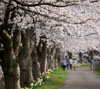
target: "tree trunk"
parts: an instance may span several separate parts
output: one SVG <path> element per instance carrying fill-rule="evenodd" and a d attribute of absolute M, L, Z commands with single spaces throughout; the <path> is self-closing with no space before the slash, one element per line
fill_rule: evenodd
<path fill-rule="evenodd" d="M 20 54 L 19 59 L 20 57 L 20 73 L 21 77 L 20 75 L 21 82 L 21 86 L 24 87 L 26 85 L 28 85 L 33 82 L 32 68 L 32 62 L 31 57 L 32 59 L 31 55 L 34 44 L 34 43 L 35 42 L 31 43 L 30 36 L 31 35 L 29 31 L 30 30 L 26 30 L 29 32 L 25 32 L 28 34 L 24 34 L 22 31 L 22 43 L 23 47 Z"/>
<path fill-rule="evenodd" d="M 58 60 L 59 52 L 59 48 L 56 48 L 55 59 L 55 69 L 58 65 Z"/>
<path fill-rule="evenodd" d="M 33 82 L 32 68 L 32 66 L 31 57 L 26 57 L 24 54 L 23 57 L 20 57 L 20 68 L 21 74 L 20 72 L 21 77 L 20 75 L 21 82 L 21 86 L 24 87 L 26 85 L 28 85 Z M 29 54 L 28 52 L 27 54 Z"/>
<path fill-rule="evenodd" d="M 47 65 L 49 70 L 51 67 L 51 59 L 50 52 L 50 48 L 48 48 L 47 51 L 47 62 L 48 64 Z"/>
<path fill-rule="evenodd" d="M 13 51 L 12 50 L 8 52 L 6 52 L 4 56 L 5 56 L 3 62 L 2 63 L 2 67 L 4 75 L 5 85 L 5 89 L 9 89 L 7 88 L 12 89 L 21 89 L 20 86 L 20 78 L 19 73 L 20 75 L 19 68 L 18 61 L 15 56 Z"/>
<path fill-rule="evenodd" d="M 36 47 L 35 47 L 32 53 L 32 69 L 33 67 L 32 71 L 33 69 L 33 74 L 34 80 L 37 80 L 37 78 L 41 78 L 40 65 L 38 61 L 38 56 Z"/>
<path fill-rule="evenodd" d="M 40 57 L 41 61 L 40 59 L 40 65 L 41 73 L 45 72 L 43 73 L 45 73 L 46 71 L 46 67 L 47 63 L 46 65 L 47 57 L 47 43 L 45 42 L 44 41 L 43 45 L 41 59 Z"/>
<path fill-rule="evenodd" d="M 14 25 L 13 23 L 10 27 L 9 24 L 9 19 L 11 10 L 11 6 L 12 0 L 9 0 L 8 4 L 5 11 L 5 15 L 4 18 L 3 23 L 0 30 L 0 38 L 3 40 L 1 41 L 4 49 L 4 54 L 2 59 L 2 63 L 1 66 L 3 71 L 5 84 L 5 89 L 21 89 L 20 84 L 20 73 L 19 68 L 18 57 L 20 44 L 21 40 L 21 36 L 20 29 L 15 29 L 15 27 L 13 31 L 12 30 L 12 29 Z M 17 34 L 16 32 L 15 34 L 11 32 L 15 31 L 16 30 Z M 14 42 L 15 46 L 13 44 Z M 14 38 L 15 36 L 15 40 Z"/>
<path fill-rule="evenodd" d="M 51 55 L 51 69 L 54 69 L 54 64 L 55 62 L 53 52 Z"/>
<path fill-rule="evenodd" d="M 47 41 L 42 41 L 44 40 L 40 39 L 40 43 L 38 47 L 40 49 L 37 49 L 38 55 L 39 58 L 38 58 L 40 65 L 41 74 L 46 72 L 47 62 Z M 40 50 L 41 48 L 41 52 Z M 42 46 L 41 47 L 41 45 L 42 45 Z"/>
<path fill-rule="evenodd" d="M 3 30 L 0 34 L 1 38 L 2 36 L 3 42 L 2 43 L 4 47 L 4 54 L 2 60 L 2 64 L 1 64 L 4 75 L 5 87 L 5 89 L 9 89 L 7 88 L 12 89 L 21 89 L 20 84 L 20 74 L 19 67 L 18 58 L 19 46 L 21 37 L 20 30 L 17 30 L 16 36 L 17 36 L 13 42 L 13 40 L 6 30 Z M 16 44 L 15 48 L 14 50 L 13 45 L 14 41 Z"/>
<path fill-rule="evenodd" d="M 91 50 L 89 55 L 91 59 L 94 59 L 94 50 Z"/>
<path fill-rule="evenodd" d="M 57 56 L 55 53 L 55 47 L 51 47 L 53 48 L 49 48 L 48 51 L 48 61 L 47 59 L 48 63 L 48 68 L 51 69 L 55 69 L 53 68 L 57 67 L 58 63 L 57 64 L 58 60 L 56 56 Z"/>
<path fill-rule="evenodd" d="M 83 55 L 80 51 L 79 56 L 80 62 L 82 65 L 83 61 Z"/>
<path fill-rule="evenodd" d="M 55 53 L 55 48 L 53 48 L 55 47 L 51 48 L 51 54 L 50 52 L 51 58 L 51 69 L 54 69 L 55 67 L 55 56 L 54 51 Z"/>
<path fill-rule="evenodd" d="M 58 65 L 61 66 L 61 62 L 62 58 L 61 57 L 61 52 L 59 48 L 58 59 Z"/>

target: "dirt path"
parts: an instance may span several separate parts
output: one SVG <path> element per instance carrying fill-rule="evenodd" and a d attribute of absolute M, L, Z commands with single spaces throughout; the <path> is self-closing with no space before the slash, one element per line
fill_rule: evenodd
<path fill-rule="evenodd" d="M 75 71 L 73 71 L 73 70 L 68 72 L 66 79 L 62 87 L 60 88 L 63 89 L 100 89 L 100 77 L 96 76 L 98 75 L 92 74 L 94 73 L 90 71 L 88 67 L 82 67 L 84 68 L 80 68 Z"/>

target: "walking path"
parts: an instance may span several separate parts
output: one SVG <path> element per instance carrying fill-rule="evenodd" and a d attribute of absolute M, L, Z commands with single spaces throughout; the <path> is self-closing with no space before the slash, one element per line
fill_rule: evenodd
<path fill-rule="evenodd" d="M 74 70 L 70 71 L 69 70 L 65 81 L 62 87 L 60 88 L 63 89 L 100 89 L 100 77 L 94 74 L 92 74 L 94 73 L 90 71 L 88 67 L 84 67 L 82 68 L 78 68 L 75 72 Z"/>

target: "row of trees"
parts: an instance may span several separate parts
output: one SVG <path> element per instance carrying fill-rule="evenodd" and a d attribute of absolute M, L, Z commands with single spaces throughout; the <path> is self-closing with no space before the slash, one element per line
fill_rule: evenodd
<path fill-rule="evenodd" d="M 75 4 L 68 1 L 66 3 L 62 1 L 60 6 L 60 0 L 55 0 L 51 1 L 47 0 L 48 1 L 42 0 L 1 0 L 0 3 L 0 54 L 1 66 L 3 71 L 5 84 L 5 89 L 21 89 L 21 87 L 23 87 L 33 82 L 39 78 L 41 78 L 42 73 L 44 73 L 49 69 L 53 69 L 58 66 L 61 62 L 61 53 L 60 49 L 52 39 L 49 39 L 49 38 L 51 34 L 47 37 L 46 34 L 49 32 L 53 33 L 52 32 L 52 27 L 55 27 L 52 24 L 50 25 L 51 22 L 58 20 L 58 18 L 59 14 L 55 13 L 54 13 L 58 6 L 59 7 L 64 7 L 69 6 Z M 51 12 L 51 17 L 50 15 Z"/>
<path fill-rule="evenodd" d="M 69 43 L 70 43 L 77 40 L 76 39 L 71 33 L 67 27 L 72 28 L 74 28 L 75 27 L 71 25 L 71 22 L 67 21 L 66 18 L 72 18 L 70 17 L 66 17 L 68 14 L 65 13 L 66 11 L 65 7 L 74 6 L 78 5 L 80 3 L 79 0 L 72 1 L 68 0 L 33 0 L 0 0 L 0 54 L 1 66 L 4 74 L 5 88 L 6 89 L 19 89 L 24 86 L 29 84 L 38 78 L 41 78 L 42 73 L 44 73 L 49 69 L 53 69 L 59 65 L 60 65 L 61 61 L 62 58 L 67 48 L 69 49 L 71 46 L 66 47 L 69 41 Z M 76 24 L 80 25 L 85 23 L 89 20 L 88 19 L 85 21 L 80 21 L 77 23 L 73 21 L 72 20 L 73 24 L 77 25 Z M 93 3 L 98 2 L 97 0 L 92 1 L 90 0 L 92 4 Z M 75 33 L 81 30 L 76 30 L 71 32 Z M 81 35 L 75 35 L 78 37 Z M 78 40 L 76 44 L 77 46 L 78 44 Z M 67 26 L 65 24 L 70 24 Z M 79 26 L 75 26 L 76 27 L 81 27 Z M 73 45 L 72 50 L 74 46 Z M 62 7 L 64 8 L 59 8 Z"/>

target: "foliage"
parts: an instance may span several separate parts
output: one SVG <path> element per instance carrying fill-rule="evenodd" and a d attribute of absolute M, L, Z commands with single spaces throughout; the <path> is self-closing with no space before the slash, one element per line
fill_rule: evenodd
<path fill-rule="evenodd" d="M 73 53 L 77 53 L 81 51 L 83 52 L 88 50 L 95 49 L 99 49 L 100 39 L 100 30 L 99 32 L 100 20 L 99 22 L 100 17 L 99 12 L 100 12 L 100 8 L 97 8 L 100 6 L 100 2 L 98 0 L 95 2 L 91 2 L 91 0 L 74 0 L 76 1 L 70 0 L 61 0 L 12 0 L 0 0 L 0 46 L 4 49 L 0 55 L 4 54 L 7 55 L 10 51 L 11 49 L 11 56 L 15 55 L 16 63 L 15 63 L 14 59 L 10 58 L 6 56 L 3 58 L 1 57 L 0 59 L 5 60 L 5 63 L 2 60 L 2 63 L 4 67 L 2 68 L 7 68 L 7 73 L 3 73 L 5 74 L 10 73 L 8 71 L 13 72 L 9 70 L 9 68 L 10 67 L 13 69 L 12 65 L 19 64 L 17 56 L 20 56 L 20 51 L 23 50 L 19 48 L 24 48 L 23 39 L 20 38 L 29 37 L 30 41 L 29 40 L 30 46 L 28 50 L 29 50 L 33 48 L 31 44 L 35 43 L 37 47 L 39 42 L 40 37 L 45 35 L 45 39 L 42 39 L 47 42 L 47 44 L 48 48 L 52 47 L 57 48 L 55 47 L 60 48 L 62 54 L 68 52 L 66 51 L 70 51 Z M 41 85 L 42 80 L 43 82 L 48 81 L 49 76 L 49 72 L 48 72 L 41 77 L 44 79 L 38 79 L 35 84 L 31 84 L 31 86 L 36 86 Z M 32 34 L 28 37 L 27 32 L 32 33 Z M 56 8 L 59 7 L 65 7 L 66 5 L 66 8 Z M 16 31 L 18 31 L 18 34 L 16 34 Z M 7 63 L 8 66 L 4 65 Z M 33 41 L 33 37 L 35 38 Z M 74 5 L 79 4 L 76 6 Z M 16 70 L 14 71 L 17 71 L 17 67 Z"/>
<path fill-rule="evenodd" d="M 8 22 L 11 22 L 17 24 L 20 28 L 24 28 L 24 29 L 32 27 L 34 27 L 34 22 L 36 27 L 36 29 L 35 29 L 37 33 L 36 35 L 43 34 L 47 36 L 49 45 L 52 44 L 52 40 L 53 41 L 65 51 L 66 50 L 74 52 L 85 51 L 86 51 L 89 49 L 96 49 L 96 46 L 97 48 L 100 41 L 99 37 L 100 33 L 99 28 L 99 14 L 100 8 L 97 7 L 100 6 L 100 2 L 99 4 L 98 1 L 94 3 L 89 0 L 85 0 L 81 2 L 80 0 L 75 0 L 74 3 L 75 5 L 75 2 L 80 3 L 77 7 L 73 6 L 73 0 L 61 0 L 63 1 L 55 0 L 16 0 L 11 0 L 12 1 L 11 4 L 12 5 L 11 7 L 16 9 L 14 11 L 10 12 L 12 14 L 8 17 L 11 18 L 14 12 L 15 14 L 14 19 Z M 3 19 L 5 16 L 6 6 L 7 4 L 10 0 L 5 0 L 1 0 L 0 5 L 0 24 L 3 24 Z M 67 4 L 66 8 L 58 8 L 54 5 L 65 5 L 66 2 Z M 37 39 L 39 39 L 39 36 L 37 36 Z M 72 7 L 67 7 L 67 6 L 71 6 Z M 91 45 L 89 44 L 92 43 Z M 4 2 L 6 1 L 6 3 Z M 28 10 L 27 8 L 28 6 Z M 38 33 L 37 31 L 38 29 Z M 71 45 L 73 46 L 70 46 Z"/>

